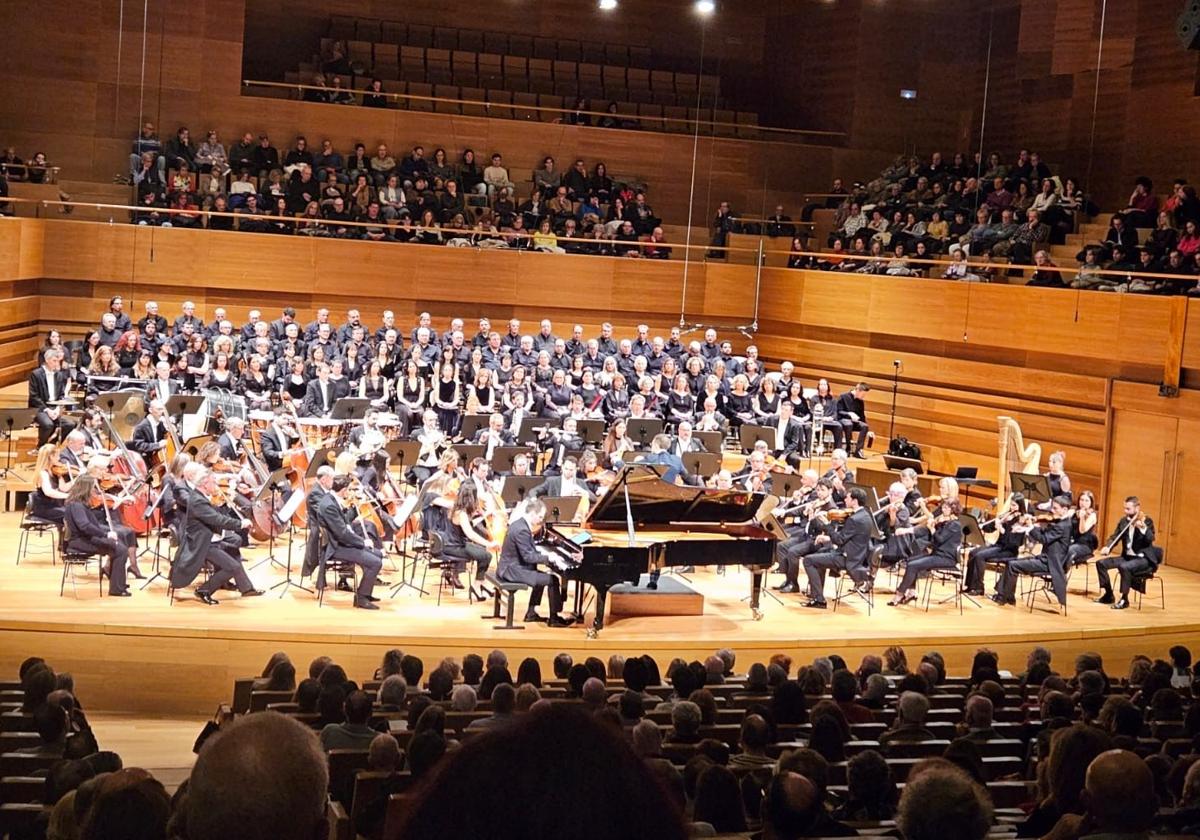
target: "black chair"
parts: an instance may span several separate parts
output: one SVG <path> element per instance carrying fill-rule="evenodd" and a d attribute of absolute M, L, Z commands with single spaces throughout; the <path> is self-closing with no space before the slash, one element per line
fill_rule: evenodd
<path fill-rule="evenodd" d="M 953 600 L 956 604 L 961 617 L 963 610 L 963 587 L 965 579 L 965 570 L 961 565 L 951 568 L 931 569 L 925 575 L 925 586 L 923 596 L 924 608 L 927 613 L 930 607 L 933 583 L 951 584 L 952 594 L 936 602 L 940 605 Z"/>
<path fill-rule="evenodd" d="M 866 592 L 861 591 L 853 582 L 849 574 L 835 569 L 830 572 L 836 579 L 836 587 L 833 599 L 835 613 L 841 601 L 845 598 L 858 595 L 866 604 L 870 615 L 874 605 L 874 582 L 880 566 L 883 549 L 883 545 L 876 545 L 871 549 L 868 567 L 869 574 L 868 581 L 869 586 Z M 844 592 L 843 591 L 848 581 L 850 588 Z"/>
<path fill-rule="evenodd" d="M 352 562 L 331 559 L 323 563 L 323 574 L 319 567 L 317 574 L 317 591 L 318 607 L 323 606 L 324 593 L 329 587 L 329 577 L 331 573 L 335 576 L 334 588 L 336 588 L 344 577 L 349 576 L 352 580 L 351 585 L 351 594 L 356 598 L 358 566 Z M 323 555 L 329 540 L 326 528 L 322 524 L 319 535 L 319 550 Z"/>
<path fill-rule="evenodd" d="M 1046 572 L 1018 572 L 1019 580 L 1023 581 L 1021 597 L 1025 598 L 1029 613 L 1033 612 L 1038 593 L 1042 595 L 1050 604 L 1057 604 L 1051 597 L 1053 593 L 1053 579 L 1050 573 Z M 1068 584 L 1074 567 L 1070 566 L 1065 570 Z M 1067 604 L 1062 605 L 1062 615 L 1067 616 Z"/>
<path fill-rule="evenodd" d="M 58 529 L 58 523 L 35 516 L 31 513 L 32 501 L 28 500 L 22 511 L 22 518 L 19 526 L 21 531 L 16 559 L 17 566 L 23 557 L 30 552 L 29 543 L 33 536 L 39 536 L 50 535 L 50 554 L 53 566 L 57 563 Z"/>
<path fill-rule="evenodd" d="M 64 525 L 58 536 L 59 543 L 62 547 L 61 556 L 63 569 L 60 584 L 60 597 L 64 596 L 66 583 L 69 579 L 72 584 L 74 597 L 78 597 L 76 581 L 76 570 L 80 569 L 86 573 L 89 563 L 95 559 L 97 566 L 97 571 L 96 575 L 100 596 L 104 596 L 104 580 L 101 572 L 102 556 L 94 552 L 73 550 L 68 547 L 69 536 Z"/>
<path fill-rule="evenodd" d="M 1157 567 L 1141 573 L 1133 575 L 1131 589 L 1132 592 L 1136 593 L 1136 605 L 1139 612 L 1142 608 L 1142 602 L 1147 588 L 1147 584 L 1152 581 L 1157 582 L 1160 590 L 1161 609 L 1165 610 L 1165 589 L 1164 584 L 1161 578 L 1157 576 Z"/>

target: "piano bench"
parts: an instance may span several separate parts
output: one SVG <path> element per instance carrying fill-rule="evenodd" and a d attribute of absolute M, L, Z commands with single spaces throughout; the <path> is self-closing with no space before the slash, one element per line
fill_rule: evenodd
<path fill-rule="evenodd" d="M 501 597 L 506 596 L 507 602 L 503 617 L 506 622 L 502 625 L 493 625 L 494 630 L 524 630 L 524 625 L 514 625 L 515 605 L 515 598 L 517 593 L 531 589 L 527 584 L 501 581 L 495 571 L 489 570 L 485 575 L 485 579 L 493 587 L 494 595 L 494 609 L 492 614 L 480 616 L 484 619 L 499 620 L 502 616 Z"/>

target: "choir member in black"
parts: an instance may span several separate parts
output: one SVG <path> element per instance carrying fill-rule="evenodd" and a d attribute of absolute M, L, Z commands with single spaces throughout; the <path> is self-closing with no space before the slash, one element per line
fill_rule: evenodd
<path fill-rule="evenodd" d="M 134 427 L 128 446 L 147 460 L 165 448 L 167 444 L 169 419 L 166 415 L 164 403 L 156 399 L 150 402 L 147 416 Z"/>
<path fill-rule="evenodd" d="M 887 603 L 891 606 L 899 606 L 917 600 L 916 585 L 919 576 L 935 569 L 949 569 L 957 567 L 959 549 L 962 543 L 963 531 L 957 516 L 961 513 L 961 505 L 957 499 L 944 499 L 930 523 L 917 529 L 917 536 L 927 538 L 927 544 L 922 553 L 909 557 L 906 562 L 904 574 L 893 599 Z"/>
<path fill-rule="evenodd" d="M 752 401 L 752 411 L 760 423 L 765 419 L 777 414 L 780 400 L 775 379 L 769 376 L 764 376 L 759 388 Z"/>
<path fill-rule="evenodd" d="M 984 595 L 984 574 L 988 564 L 1003 564 L 1015 560 L 1024 542 L 1024 533 L 1014 528 L 1019 518 L 1026 513 L 1025 497 L 1020 493 L 1013 493 L 1006 509 L 992 521 L 984 524 L 981 528 L 984 532 L 994 531 L 999 535 L 993 544 L 976 547 L 969 553 L 964 590 L 968 595 L 979 596 Z"/>
<path fill-rule="evenodd" d="M 60 488 L 59 479 L 54 472 L 65 469 L 58 464 L 55 445 L 47 443 L 39 448 L 35 464 L 34 477 L 35 488 L 30 495 L 30 515 L 44 521 L 60 524 L 64 519 L 64 506 L 68 493 Z M 66 476 L 69 490 L 71 476 Z"/>
<path fill-rule="evenodd" d="M 62 370 L 63 354 L 59 348 L 51 348 L 45 352 L 42 365 L 34 369 L 28 380 L 28 407 L 38 409 L 35 419 L 38 430 L 38 446 L 40 447 L 49 441 L 56 431 L 63 439 L 75 425 L 66 418 L 63 408 L 49 404 L 66 398 L 69 378 L 67 372 Z"/>
<path fill-rule="evenodd" d="M 292 447 L 292 442 L 297 436 L 291 415 L 281 408 L 277 410 L 269 427 L 261 432 L 259 439 L 259 445 L 264 463 L 268 471 L 273 472 L 282 468 L 284 456 Z"/>
<path fill-rule="evenodd" d="M 184 512 L 180 518 L 180 543 L 171 567 L 170 580 L 172 588 L 180 589 L 189 585 L 197 578 L 205 562 L 215 569 L 210 578 L 195 589 L 196 599 L 210 606 L 220 603 L 212 594 L 232 579 L 243 597 L 261 596 L 264 592 L 255 588 L 239 561 L 228 553 L 222 536 L 223 532 L 247 528 L 249 523 L 218 509 L 209 499 L 218 491 L 214 475 L 199 463 L 193 463 L 184 468 L 184 482 L 176 488 L 177 496 L 184 500 Z"/>
<path fill-rule="evenodd" d="M 462 391 L 453 365 L 443 364 L 439 377 L 433 386 L 433 391 L 431 395 L 431 405 L 436 410 L 440 428 L 447 434 L 453 435 L 457 431 L 461 413 Z"/>
<path fill-rule="evenodd" d="M 408 434 L 417 423 L 427 403 L 427 385 L 426 378 L 422 376 L 415 361 L 409 360 L 404 363 L 404 372 L 396 383 L 394 409 L 401 423 L 404 434 Z"/>
<path fill-rule="evenodd" d="M 1018 574 L 1050 574 L 1052 587 L 1060 605 L 1065 607 L 1067 592 L 1067 554 L 1071 538 L 1073 517 L 1070 498 L 1064 495 L 1057 495 L 1051 500 L 1050 521 L 1043 525 L 1028 527 L 1022 525 L 1026 538 L 1042 545 L 1042 551 L 1036 556 L 1015 560 L 1007 564 L 997 584 L 997 591 L 992 600 L 1002 604 L 1015 604 Z"/>
<path fill-rule="evenodd" d="M 803 508 L 799 511 L 800 523 L 798 527 L 789 528 L 789 537 L 777 544 L 776 553 L 780 568 L 785 576 L 785 583 L 777 587 L 780 592 L 793 593 L 800 591 L 798 576 L 805 557 L 815 552 L 824 545 L 816 542 L 817 537 L 828 533 L 829 521 L 820 515 L 833 509 L 832 496 L 832 486 L 827 480 L 818 479 Z"/>
<path fill-rule="evenodd" d="M 361 377 L 358 381 L 358 397 L 369 400 L 372 406 L 384 411 L 392 403 L 392 382 L 382 374 L 382 368 L 378 360 L 372 360 Z"/>
<path fill-rule="evenodd" d="M 257 354 L 252 354 L 247 361 L 247 366 L 237 384 L 237 391 L 246 398 L 248 407 L 252 410 L 269 410 L 271 401 L 271 393 L 274 389 L 272 382 L 266 371 L 269 366 L 266 358 Z"/>
<path fill-rule="evenodd" d="M 291 361 L 281 384 L 281 396 L 294 406 L 299 406 L 307 395 L 309 382 L 305 370 L 305 365 L 302 359 L 296 358 Z"/>
<path fill-rule="evenodd" d="M 794 417 L 794 408 L 791 402 L 785 400 L 780 403 L 778 414 L 765 420 L 762 425 L 767 428 L 774 430 L 774 440 L 771 449 L 775 458 L 782 460 L 794 468 L 798 466 L 807 449 L 808 436 L 802 423 Z"/>
<path fill-rule="evenodd" d="M 318 567 L 317 588 L 325 587 L 325 566 L 330 560 L 353 563 L 362 570 L 353 606 L 363 609 L 378 609 L 372 592 L 382 564 L 382 553 L 367 545 L 367 536 L 363 531 L 351 527 L 348 521 L 350 511 L 347 506 L 351 482 L 350 476 L 341 475 L 333 477 L 329 490 L 318 498 L 315 514 L 325 543 Z M 310 506 L 310 517 L 314 512 Z"/>
<path fill-rule="evenodd" d="M 543 562 L 535 544 L 535 536 L 542 528 L 546 512 L 545 505 L 537 498 L 526 503 L 524 515 L 513 520 L 509 525 L 499 558 L 497 575 L 501 581 L 526 584 L 532 588 L 524 621 L 529 623 L 547 621 L 549 627 L 569 627 L 572 623 L 559 615 L 562 605 L 562 597 L 558 582 L 551 574 L 537 570 L 538 563 Z M 548 619 L 542 617 L 536 612 L 546 588 L 549 588 L 550 612 Z"/>
<path fill-rule="evenodd" d="M 475 483 L 469 479 L 462 482 L 450 513 L 443 546 L 443 554 L 453 561 L 452 585 L 456 588 L 462 588 L 460 576 L 470 562 L 476 566 L 475 583 L 482 583 L 489 566 L 492 552 L 498 550 L 500 546 L 491 541 L 485 531 L 477 525 L 482 509 Z M 470 597 L 483 601 L 484 596 L 472 585 L 469 589 Z"/>
<path fill-rule="evenodd" d="M 843 428 L 838 418 L 836 398 L 832 395 L 828 381 L 820 378 L 817 385 L 817 392 L 810 400 L 811 411 L 815 420 L 819 406 L 822 426 L 832 433 L 834 449 L 843 447 Z M 786 398 L 786 391 L 781 398 Z"/>
<path fill-rule="evenodd" d="M 871 516 L 866 507 L 867 499 L 865 491 L 860 488 L 853 488 L 846 498 L 847 509 L 850 513 L 840 526 L 815 538 L 816 545 L 829 548 L 805 557 L 803 564 L 809 580 L 809 601 L 804 605 L 810 608 L 825 609 L 824 586 L 826 569 L 836 568 L 848 574 L 853 581 L 857 591 L 865 593 L 870 591 Z"/>
<path fill-rule="evenodd" d="M 846 447 L 850 448 L 852 435 L 858 433 L 853 448 L 854 457 L 863 458 L 870 430 L 866 419 L 864 397 L 870 389 L 868 384 L 860 381 L 852 390 L 841 395 L 836 402 L 837 419 L 843 429 L 843 439 Z"/>
<path fill-rule="evenodd" d="M 1133 583 L 1134 576 L 1155 572 L 1162 559 L 1162 550 L 1154 545 L 1155 527 L 1152 519 L 1142 511 L 1138 497 L 1129 495 L 1124 502 L 1124 514 L 1101 550 L 1105 556 L 1095 563 L 1103 594 L 1096 602 L 1112 605 L 1113 609 L 1124 609 L 1128 607 L 1128 593 Z M 1115 568 L 1119 574 L 1120 596 L 1115 601 L 1109 571 Z M 1116 555 L 1111 553 L 1116 546 L 1121 549 Z"/>
<path fill-rule="evenodd" d="M 881 563 L 886 566 L 893 566 L 915 553 L 915 543 L 911 533 L 910 518 L 912 513 L 906 502 L 907 491 L 903 483 L 895 482 L 889 486 L 886 505 L 875 513 L 877 525 L 884 536 L 884 547 L 881 557 Z"/>
<path fill-rule="evenodd" d="M 733 376 L 730 393 L 725 398 L 725 412 L 732 426 L 736 428 L 743 424 L 756 422 L 753 407 L 753 396 L 749 390 L 749 380 L 742 374 Z"/>
<path fill-rule="evenodd" d="M 333 388 L 334 402 L 345 397 L 350 396 L 352 389 L 352 384 L 350 379 L 346 372 L 343 359 L 339 358 L 334 358 L 329 363 L 330 372 L 329 381 Z"/>
<path fill-rule="evenodd" d="M 1067 557 L 1067 567 L 1071 568 L 1087 561 L 1098 548 L 1098 536 L 1097 532 L 1098 518 L 1094 494 L 1088 489 L 1078 495 L 1076 514 L 1072 519 L 1072 535 Z"/>
<path fill-rule="evenodd" d="M 561 369 L 555 369 L 549 386 L 545 389 L 542 408 L 542 415 L 551 418 L 563 418 L 569 413 L 573 392 L 567 381 L 567 373 Z"/>
<path fill-rule="evenodd" d="M 324 363 L 318 363 L 316 367 L 317 378 L 307 383 L 305 394 L 299 410 L 300 416 L 313 417 L 328 417 L 337 398 L 335 384 L 330 379 L 330 366 Z"/>
<path fill-rule="evenodd" d="M 67 496 L 63 510 L 63 517 L 65 525 L 65 549 L 103 555 L 107 558 L 102 567 L 101 573 L 109 578 L 109 594 L 115 596 L 127 596 L 131 594 L 126 584 L 125 566 L 129 551 L 107 518 L 103 523 L 98 521 L 91 506 L 98 505 L 101 509 L 101 515 L 105 517 L 104 500 L 94 478 L 85 474 L 75 480 Z"/>

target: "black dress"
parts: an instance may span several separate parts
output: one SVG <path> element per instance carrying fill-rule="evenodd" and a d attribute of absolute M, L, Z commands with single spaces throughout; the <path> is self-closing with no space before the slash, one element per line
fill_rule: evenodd
<path fill-rule="evenodd" d="M 40 519 L 61 524 L 64 520 L 64 501 L 46 496 L 39 486 L 31 495 L 31 501 L 30 514 Z"/>

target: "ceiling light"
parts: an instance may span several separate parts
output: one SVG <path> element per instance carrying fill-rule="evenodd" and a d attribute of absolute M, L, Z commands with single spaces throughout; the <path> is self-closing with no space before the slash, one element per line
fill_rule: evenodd
<path fill-rule="evenodd" d="M 606 11 L 610 11 L 616 9 L 618 5 L 618 0 L 599 0 L 598 4 L 600 9 Z"/>
<path fill-rule="evenodd" d="M 696 0 L 694 6 L 697 13 L 705 16 L 710 15 L 715 11 L 716 5 L 714 0 Z"/>

